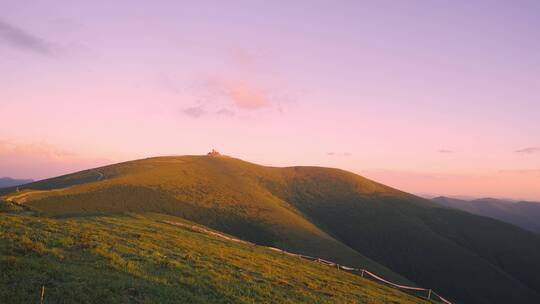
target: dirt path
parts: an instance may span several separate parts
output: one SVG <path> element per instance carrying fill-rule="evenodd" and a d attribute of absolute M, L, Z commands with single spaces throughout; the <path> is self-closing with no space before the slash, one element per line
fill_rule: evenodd
<path fill-rule="evenodd" d="M 15 195 L 7 196 L 5 197 L 6 201 L 10 202 L 14 202 L 20 204 L 25 202 L 28 195 L 36 193 L 45 192 L 48 190 L 32 190 L 34 191 L 29 191 L 21 193 Z"/>

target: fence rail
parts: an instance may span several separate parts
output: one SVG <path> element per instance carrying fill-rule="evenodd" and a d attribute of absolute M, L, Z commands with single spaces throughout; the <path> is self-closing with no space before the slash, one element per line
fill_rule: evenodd
<path fill-rule="evenodd" d="M 339 264 L 331 261 L 315 257 L 293 253 L 287 251 L 279 248 L 266 246 L 260 246 L 280 253 L 301 258 L 308 260 L 317 262 L 328 266 L 333 267 L 353 273 L 359 273 L 361 277 L 370 279 L 374 281 L 380 282 L 397 289 L 405 291 L 426 292 L 426 297 L 421 297 L 429 300 L 437 300 L 446 304 L 454 304 L 430 289 L 412 286 L 403 285 L 391 282 L 365 269 L 345 266 Z M 178 222 L 170 221 L 161 221 L 161 222 L 176 226 L 178 226 L 189 229 L 195 232 L 202 233 L 226 239 L 230 241 L 259 246 L 253 243 L 235 238 L 228 235 L 217 232 L 195 225 L 190 225 Z M 417 296 L 419 295 L 415 294 L 413 295 Z"/>

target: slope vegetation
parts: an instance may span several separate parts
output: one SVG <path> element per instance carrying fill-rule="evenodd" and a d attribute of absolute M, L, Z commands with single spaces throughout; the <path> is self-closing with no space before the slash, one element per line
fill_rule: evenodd
<path fill-rule="evenodd" d="M 29 184 L 15 192 L 7 189 L 5 197 L 50 215 L 67 217 L 78 215 L 119 214 L 127 212 L 156 212 L 178 216 L 256 243 L 279 247 L 292 251 L 322 257 L 347 265 L 366 267 L 396 281 L 407 282 L 402 276 L 425 287 L 432 288 L 449 297 L 464 303 L 523 303 L 540 301 L 540 279 L 536 274 L 540 272 L 540 239 L 533 234 L 494 220 L 440 207 L 434 203 L 394 189 L 342 170 L 313 167 L 274 168 L 260 166 L 229 157 L 195 156 L 153 158 L 123 163 Z"/>
<path fill-rule="evenodd" d="M 261 247 L 237 243 L 197 233 L 162 223 L 163 215 L 144 214 L 115 216 L 81 217 L 69 219 L 55 219 L 38 217 L 29 213 L 0 212 L 0 303 L 40 303 L 41 287 L 45 287 L 44 297 L 45 303 L 389 303 L 419 304 L 427 302 L 343 271 L 278 253 Z"/>

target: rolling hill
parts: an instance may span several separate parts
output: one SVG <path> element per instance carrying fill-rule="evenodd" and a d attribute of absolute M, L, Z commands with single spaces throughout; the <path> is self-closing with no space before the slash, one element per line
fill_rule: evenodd
<path fill-rule="evenodd" d="M 253 242 L 332 260 L 347 265 L 366 267 L 398 282 L 415 282 L 421 286 L 432 288 L 462 303 L 532 303 L 540 301 L 540 240 L 538 236 L 502 222 L 442 207 L 432 202 L 386 186 L 342 170 L 316 167 L 295 167 L 281 168 L 260 166 L 229 157 L 215 156 L 181 156 L 152 158 L 117 164 L 32 183 L 19 189 L 2 190 L 4 198 L 23 204 L 48 216 L 61 217 L 99 216 L 116 214 L 153 212 L 177 216 Z"/>
<path fill-rule="evenodd" d="M 515 225 L 536 233 L 540 233 L 540 203 L 536 202 L 518 201 L 519 202 L 488 198 L 471 200 L 470 201 L 445 197 L 437 197 L 432 199 L 435 202 L 444 206 L 461 210 L 471 213 L 492 218 Z"/>

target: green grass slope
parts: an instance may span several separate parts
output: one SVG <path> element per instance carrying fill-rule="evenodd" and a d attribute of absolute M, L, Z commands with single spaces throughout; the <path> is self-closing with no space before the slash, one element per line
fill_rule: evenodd
<path fill-rule="evenodd" d="M 364 266 L 394 280 L 400 280 L 398 273 L 425 287 L 432 288 L 463 303 L 540 303 L 540 241 L 537 236 L 501 222 L 438 206 L 431 202 L 341 170 L 315 167 L 272 168 L 260 166 L 229 157 L 186 156 L 154 158 L 124 163 L 26 185 L 19 193 L 11 192 L 6 197 L 46 213 L 59 216 L 151 211 L 179 216 L 257 243 L 280 247 L 288 250 L 330 259 L 346 265 Z"/>
<path fill-rule="evenodd" d="M 40 303 L 41 286 L 45 286 L 45 303 L 409 303 L 427 303 L 422 300 L 337 269 L 275 252 L 259 246 L 237 243 L 194 232 L 160 222 L 163 216 L 148 214 L 113 216 L 93 216 L 68 219 L 55 219 L 35 216 L 26 212 L 21 213 L 7 212 L 0 211 L 0 303 Z"/>

